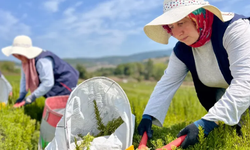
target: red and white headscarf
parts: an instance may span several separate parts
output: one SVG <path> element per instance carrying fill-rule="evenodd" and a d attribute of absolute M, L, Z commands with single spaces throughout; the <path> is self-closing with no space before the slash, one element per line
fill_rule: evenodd
<path fill-rule="evenodd" d="M 208 42 L 209 42 L 211 37 L 212 31 L 212 27 L 214 14 L 203 8 L 199 8 L 188 15 L 189 18 L 195 23 L 197 31 L 198 31 L 199 35 L 200 35 L 198 40 L 196 42 L 188 46 L 194 47 L 198 47 L 202 46 Z M 167 30 L 168 33 L 172 35 L 171 29 L 167 26 L 169 25 L 163 25 L 163 28 Z"/>

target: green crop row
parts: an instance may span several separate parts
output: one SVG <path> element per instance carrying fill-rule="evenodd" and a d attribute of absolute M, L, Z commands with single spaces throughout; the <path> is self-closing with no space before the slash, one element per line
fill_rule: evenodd
<path fill-rule="evenodd" d="M 35 103 L 29 106 L 25 106 L 24 108 L 14 109 L 12 106 L 14 102 L 18 97 L 19 89 L 19 77 L 8 76 L 7 78 L 13 86 L 13 96 L 9 100 L 9 105 L 8 105 L 0 110 L 0 150 L 30 150 L 37 149 L 41 119 L 45 100 L 44 98 L 38 98 Z M 201 106 L 196 96 L 195 89 L 191 86 L 182 86 L 176 93 L 171 103 L 162 128 L 153 125 L 154 135 L 152 139 L 148 141 L 147 146 L 152 150 L 159 148 L 175 139 L 179 131 L 187 125 L 199 119 L 206 114 L 206 110 Z M 199 143 L 186 149 L 189 150 L 250 150 L 250 121 L 248 113 L 245 117 L 245 121 L 242 130 L 243 135 L 240 138 L 236 133 L 235 129 L 222 123 L 221 122 L 220 126 L 211 132 L 207 138 L 200 135 L 200 143 Z M 151 93 L 153 90 L 156 83 L 144 82 L 139 83 L 119 83 L 128 96 L 130 103 L 132 112 L 136 117 L 135 134 L 134 132 L 133 143 L 134 147 L 137 148 L 141 138 L 137 132 L 137 127 L 140 122 L 143 112 Z"/>

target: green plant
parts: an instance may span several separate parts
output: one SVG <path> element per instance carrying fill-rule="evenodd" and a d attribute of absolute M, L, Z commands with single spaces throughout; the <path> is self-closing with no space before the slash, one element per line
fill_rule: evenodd
<path fill-rule="evenodd" d="M 12 107 L 19 94 L 19 80 L 20 76 L 5 76 L 10 82 L 13 87 L 13 95 L 9 100 L 9 104 L 0 110 L 0 150 L 30 150 L 37 149 L 39 135 L 41 115 L 44 104 L 44 98 L 37 99 L 36 102 L 28 107 L 15 109 Z M 207 113 L 205 109 L 201 105 L 198 100 L 193 86 L 182 85 L 175 95 L 170 105 L 162 128 L 154 125 L 153 124 L 154 135 L 152 139 L 148 141 L 147 146 L 152 150 L 154 150 L 173 141 L 180 130 L 189 124 L 199 119 Z M 249 112 L 247 111 L 245 115 L 243 115 L 242 135 L 241 137 L 236 134 L 236 129 L 220 122 L 219 127 L 210 132 L 208 136 L 200 139 L 200 143 L 189 147 L 185 150 L 250 150 L 250 121 Z M 119 82 L 119 84 L 127 94 L 131 106 L 132 112 L 136 117 L 135 120 L 135 125 L 133 139 L 133 144 L 135 148 L 137 148 L 141 139 L 141 135 L 138 135 L 137 128 L 142 116 L 144 110 L 156 83 L 157 82 L 145 82 L 143 81 L 139 83 L 130 82 L 126 83 Z M 118 117 L 118 124 L 114 119 L 111 124 L 104 125 L 101 121 L 99 122 L 102 134 L 110 133 L 115 128 L 110 128 L 106 126 L 110 126 L 113 127 L 113 123 L 118 125 L 121 123 Z M 86 140 L 85 146 L 87 146 L 89 142 L 86 142 L 92 140 Z M 100 112 L 96 113 L 97 116 L 100 116 Z M 179 146 L 176 150 L 182 150 Z M 106 128 L 110 130 L 103 130 Z"/>
<path fill-rule="evenodd" d="M 82 141 L 80 145 L 77 144 L 77 140 L 75 137 L 75 140 L 76 150 L 80 150 L 84 148 L 86 148 L 86 150 L 90 150 L 90 147 L 92 140 L 93 142 L 94 136 L 92 136 L 88 133 L 87 135 L 83 137 L 84 136 L 78 135 L 78 136 L 82 138 L 83 141 Z"/>
<path fill-rule="evenodd" d="M 95 136 L 90 136 L 92 135 L 88 134 L 87 135 L 82 137 L 83 140 L 80 145 L 77 145 L 77 141 L 76 137 L 75 140 L 76 150 L 80 150 L 81 147 L 87 147 L 87 150 L 88 150 L 88 146 L 90 146 L 90 143 L 94 138 L 95 137 L 103 136 L 112 134 L 123 122 L 123 121 L 120 117 L 116 119 L 109 121 L 105 126 L 100 115 L 100 112 L 97 105 L 96 100 L 93 100 L 94 108 L 95 112 L 95 116 L 97 123 L 97 129 L 99 130 L 99 134 Z"/>
<path fill-rule="evenodd" d="M 103 124 L 100 114 L 96 101 L 97 100 L 93 100 L 95 112 L 95 116 L 97 123 L 97 128 L 100 132 L 99 133 L 96 137 L 107 135 L 109 135 L 113 133 L 123 122 L 124 121 L 120 118 L 122 117 L 120 117 L 116 119 L 114 119 L 110 121 L 105 125 Z"/>

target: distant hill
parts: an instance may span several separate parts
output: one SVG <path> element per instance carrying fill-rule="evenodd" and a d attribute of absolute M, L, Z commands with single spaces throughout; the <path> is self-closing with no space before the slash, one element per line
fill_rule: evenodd
<path fill-rule="evenodd" d="M 89 71 L 94 71 L 100 68 L 110 68 L 115 67 L 120 64 L 124 63 L 135 62 L 144 62 L 148 60 L 148 59 L 152 59 L 155 62 L 164 62 L 168 61 L 168 57 L 169 57 L 172 51 L 172 49 L 167 49 L 169 50 L 162 50 L 145 52 L 134 54 L 126 56 L 111 56 L 95 58 L 65 58 L 63 59 L 74 67 L 78 64 L 80 64 L 84 65 L 87 69 Z M 16 67 L 18 68 L 22 67 L 21 66 L 20 62 L 14 62 Z M 0 65 L 4 63 L 2 62 L 13 62 L 11 61 L 0 61 Z"/>
<path fill-rule="evenodd" d="M 83 64 L 85 67 L 90 68 L 88 67 L 103 66 L 115 66 L 119 64 L 133 62 L 141 62 L 147 59 L 152 58 L 158 58 L 167 57 L 171 54 L 172 50 L 173 49 L 170 49 L 166 50 L 162 50 L 154 51 L 139 53 L 131 55 L 125 56 L 111 56 L 96 58 L 73 58 L 75 59 L 65 58 L 64 60 L 69 63 L 73 66 L 76 66 L 76 64 Z"/>

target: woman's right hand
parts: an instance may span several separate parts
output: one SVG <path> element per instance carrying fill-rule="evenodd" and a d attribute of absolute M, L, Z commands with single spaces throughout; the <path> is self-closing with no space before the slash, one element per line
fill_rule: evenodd
<path fill-rule="evenodd" d="M 19 97 L 16 101 L 15 104 L 18 103 L 22 102 L 25 98 L 26 94 L 27 93 L 20 93 Z"/>
<path fill-rule="evenodd" d="M 138 131 L 139 135 L 140 135 L 142 136 L 144 132 L 146 132 L 148 136 L 149 139 L 151 139 L 153 135 L 153 130 L 151 130 L 152 126 L 152 117 L 151 120 L 148 116 L 150 115 L 147 115 L 147 117 L 143 116 L 143 117 L 138 127 Z"/>
<path fill-rule="evenodd" d="M 15 102 L 15 104 L 22 102 L 24 99 L 20 98 L 18 98 Z"/>

